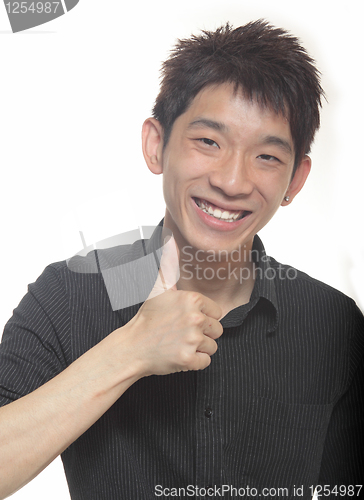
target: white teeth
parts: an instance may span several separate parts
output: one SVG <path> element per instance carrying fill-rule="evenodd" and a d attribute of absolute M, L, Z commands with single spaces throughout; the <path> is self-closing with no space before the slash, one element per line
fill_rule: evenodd
<path fill-rule="evenodd" d="M 238 219 L 241 213 L 239 212 L 233 214 L 228 211 L 222 211 L 219 209 L 215 209 L 215 210 L 210 206 L 206 206 L 206 204 L 201 200 L 196 198 L 196 202 L 200 209 L 204 211 L 206 213 L 218 219 L 222 219 L 228 222 L 233 222 Z"/>

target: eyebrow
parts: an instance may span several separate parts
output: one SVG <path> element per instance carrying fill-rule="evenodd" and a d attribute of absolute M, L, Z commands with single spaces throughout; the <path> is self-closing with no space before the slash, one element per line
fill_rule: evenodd
<path fill-rule="evenodd" d="M 198 118 L 189 123 L 189 124 L 187 128 L 190 129 L 201 127 L 205 127 L 222 132 L 226 132 L 228 131 L 228 127 L 224 123 L 209 119 L 205 118 Z"/>
<path fill-rule="evenodd" d="M 268 135 L 268 136 L 263 137 L 262 143 L 264 144 L 271 145 L 269 144 L 275 145 L 279 147 L 283 150 L 292 155 L 293 151 L 291 146 L 289 142 L 281 137 Z"/>
<path fill-rule="evenodd" d="M 189 123 L 187 129 L 191 129 L 201 127 L 205 127 L 222 132 L 226 132 L 230 129 L 227 125 L 221 122 L 201 117 L 200 119 L 199 117 Z M 292 155 L 293 153 L 292 147 L 288 141 L 280 137 L 271 135 L 268 135 L 263 137 L 262 143 L 269 145 L 269 144 L 276 145 L 289 154 Z"/>

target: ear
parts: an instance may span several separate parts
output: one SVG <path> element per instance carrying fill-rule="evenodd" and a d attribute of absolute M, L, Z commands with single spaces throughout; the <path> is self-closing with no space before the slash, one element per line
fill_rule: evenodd
<path fill-rule="evenodd" d="M 298 166 L 294 175 L 287 190 L 286 195 L 289 199 L 289 201 L 283 200 L 281 205 L 285 206 L 289 205 L 300 191 L 304 185 L 307 179 L 311 169 L 311 159 L 309 156 L 305 155 L 301 162 Z"/>
<path fill-rule="evenodd" d="M 148 167 L 152 173 L 157 175 L 163 173 L 162 163 L 163 141 L 163 129 L 159 121 L 153 118 L 147 118 L 143 124 L 142 131 L 142 142 L 143 154 Z"/>

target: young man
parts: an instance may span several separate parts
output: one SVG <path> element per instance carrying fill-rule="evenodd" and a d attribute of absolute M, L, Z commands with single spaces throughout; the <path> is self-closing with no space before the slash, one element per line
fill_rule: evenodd
<path fill-rule="evenodd" d="M 294 37 L 261 21 L 234 30 L 229 26 L 180 42 L 164 66 L 161 90 L 153 114 L 143 125 L 143 152 L 151 172 L 164 175 L 165 219 L 149 240 L 94 253 L 48 267 L 26 295 L 6 327 L 0 352 L 0 492 L 2 499 L 26 483 L 61 452 L 72 499 L 149 499 L 158 497 L 233 498 L 248 496 L 311 498 L 316 485 L 325 497 L 358 496 L 362 477 L 362 445 L 363 317 L 351 299 L 298 271 L 267 257 L 257 234 L 281 205 L 289 205 L 303 186 L 310 170 L 309 149 L 319 122 L 319 105 L 323 94 L 313 62 Z M 159 272 L 154 260 L 169 233 L 173 235 L 164 246 Z M 143 280 L 136 280 L 137 269 Z"/>

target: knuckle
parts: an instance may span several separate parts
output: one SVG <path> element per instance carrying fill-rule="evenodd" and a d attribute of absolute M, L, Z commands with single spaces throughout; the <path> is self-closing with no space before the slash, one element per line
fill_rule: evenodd
<path fill-rule="evenodd" d="M 195 346 L 198 345 L 201 341 L 201 333 L 196 329 L 191 329 L 186 336 L 186 340 L 185 338 L 187 344 Z"/>
<path fill-rule="evenodd" d="M 205 316 L 201 313 L 197 312 L 195 313 L 191 313 L 190 316 L 190 323 L 191 325 L 201 327 L 205 320 Z"/>
<path fill-rule="evenodd" d="M 194 358 L 194 356 L 192 352 L 185 351 L 181 351 L 179 357 L 179 363 L 182 368 L 186 368 L 190 367 L 193 362 Z"/>
<path fill-rule="evenodd" d="M 192 304 L 196 306 L 198 306 L 202 305 L 203 300 L 201 294 L 197 292 L 191 291 L 193 292 L 189 292 L 188 296 L 191 303 Z"/>

